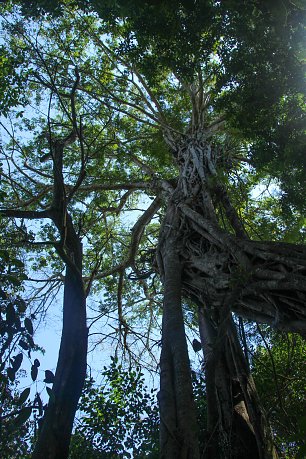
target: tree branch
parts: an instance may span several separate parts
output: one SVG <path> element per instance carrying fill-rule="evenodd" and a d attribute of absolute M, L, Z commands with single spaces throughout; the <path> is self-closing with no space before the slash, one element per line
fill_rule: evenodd
<path fill-rule="evenodd" d="M 0 215 L 2 215 L 6 217 L 18 218 L 31 219 L 45 219 L 47 218 L 52 219 L 51 213 L 50 209 L 42 211 L 30 211 L 15 209 L 0 209 Z"/>

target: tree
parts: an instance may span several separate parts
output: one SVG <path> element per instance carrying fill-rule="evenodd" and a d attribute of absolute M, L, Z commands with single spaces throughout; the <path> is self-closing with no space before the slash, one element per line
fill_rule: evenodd
<path fill-rule="evenodd" d="M 145 275 L 138 267 L 145 265 L 137 255 L 146 228 L 163 201 L 166 210 L 156 249 L 158 269 L 164 285 L 160 404 L 162 457 L 199 457 L 196 421 L 181 299 L 190 300 L 200 309 L 200 327 L 209 375 L 210 400 L 217 400 L 216 387 L 223 391 L 224 404 L 208 403 L 211 434 L 212 450 L 221 457 L 228 457 L 242 445 L 237 439 L 247 431 L 252 438 L 245 453 L 251 457 L 274 457 L 274 451 L 270 434 L 231 319 L 231 311 L 252 320 L 271 324 L 279 329 L 305 333 L 305 249 L 302 245 L 269 240 L 264 230 L 264 206 L 270 204 L 270 214 L 277 209 L 276 201 L 263 200 L 255 230 L 252 224 L 252 189 L 266 177 L 277 178 L 287 214 L 278 212 L 278 229 L 293 212 L 299 239 L 301 200 L 291 199 L 293 183 L 280 163 L 288 156 L 287 165 L 295 164 L 294 185 L 296 190 L 302 190 L 300 150 L 291 148 L 297 138 L 302 142 L 302 134 L 292 135 L 289 142 L 283 138 L 284 126 L 292 133 L 292 125 L 299 126 L 302 119 L 300 83 L 301 62 L 296 56 L 300 41 L 301 24 L 298 16 L 304 9 L 290 2 L 284 14 L 276 17 L 271 6 L 256 2 L 244 2 L 237 12 L 237 2 L 212 3 L 202 1 L 191 5 L 187 2 L 109 4 L 91 3 L 103 20 L 99 22 L 90 12 L 78 22 L 79 30 L 95 50 L 96 58 L 85 55 L 75 69 L 75 86 L 70 76 L 70 94 L 65 79 L 55 82 L 51 75 L 36 78 L 36 82 L 58 94 L 61 104 L 66 97 L 73 103 L 76 91 L 94 101 L 95 107 L 106 107 L 112 114 L 110 118 L 118 130 L 108 130 L 119 153 L 112 151 L 112 159 L 119 158 L 129 177 L 145 178 L 156 198 L 132 229 L 131 250 L 116 251 L 119 260 L 95 278 L 116 275 L 120 334 L 125 349 L 130 328 L 123 313 L 123 293 L 129 282 L 130 270 L 139 280 Z M 64 21 L 57 20 L 62 28 L 73 18 L 60 1 Z M 71 106 L 70 124 L 74 133 L 84 131 L 77 123 Z M 257 183 L 243 163 L 256 165 Z M 229 413 L 233 395 L 238 397 L 237 409 Z M 265 159 L 257 151 L 264 151 L 262 145 L 267 146 Z M 243 183 L 242 196 L 234 189 Z M 231 355 L 226 355 L 226 343 L 230 343 Z M 228 415 L 228 421 L 222 424 L 222 412 Z M 223 359 L 219 366 L 215 363 L 219 353 Z M 59 223 L 53 220 L 59 231 L 64 233 Z M 259 93 L 256 100 L 251 99 L 255 91 Z M 65 136 L 52 141 L 63 142 Z M 273 162 L 267 155 L 273 151 Z M 32 8 L 38 2 L 28 2 Z M 49 143 L 56 152 L 55 143 Z"/>
<path fill-rule="evenodd" d="M 47 457 L 52 450 L 51 457 L 67 457 L 72 426 L 78 400 L 80 396 L 86 373 L 87 339 L 86 314 L 86 296 L 82 276 L 82 246 L 78 235 L 73 225 L 70 213 L 67 209 L 67 204 L 73 195 L 73 191 L 67 196 L 63 171 L 63 160 L 64 150 L 77 139 L 79 130 L 75 117 L 74 98 L 75 89 L 72 88 L 69 98 L 72 115 L 70 132 L 69 125 L 61 136 L 55 137 L 49 119 L 49 131 L 45 135 L 48 146 L 48 153 L 53 165 L 50 171 L 51 185 L 49 189 L 49 195 L 44 201 L 45 205 L 39 202 L 43 210 L 33 210 L 33 200 L 25 198 L 24 194 L 30 197 L 25 188 L 19 184 L 15 190 L 13 172 L 3 173 L 6 178 L 4 186 L 11 184 L 15 192 L 15 206 L 9 206 L 0 213 L 6 217 L 25 220 L 51 220 L 58 232 L 58 236 L 48 244 L 53 246 L 66 266 L 64 285 L 63 312 L 63 331 L 58 363 L 52 391 L 37 444 L 32 457 Z M 25 229 L 24 240 L 25 244 L 36 244 Z M 26 178 L 26 182 L 38 185 L 29 174 Z M 82 182 L 82 168 L 79 174 L 77 187 Z M 21 145 L 17 145 L 22 155 L 26 154 L 22 149 Z M 15 142 L 12 135 L 11 147 L 15 148 Z M 8 153 L 4 158 L 8 164 L 10 160 Z M 18 166 L 12 157 L 14 168 L 18 170 Z M 11 196 L 7 193 L 4 200 L 10 200 Z"/>
<path fill-rule="evenodd" d="M 24 66 L 33 66 L 35 70 L 31 73 L 26 90 L 37 91 L 37 101 L 48 93 L 50 98 L 46 117 L 28 120 L 19 110 L 16 116 L 22 118 L 21 131 L 26 125 L 37 129 L 35 140 L 26 145 L 11 132 L 5 123 L 1 125 L 9 139 L 3 150 L 3 160 L 7 166 L 3 171 L 3 187 L 7 192 L 1 214 L 16 221 L 21 220 L 20 230 L 24 246 L 34 252 L 36 256 L 32 269 L 41 269 L 47 265 L 49 260 L 55 271 L 45 282 L 49 283 L 60 280 L 64 282 L 63 307 L 63 331 L 58 364 L 53 383 L 48 406 L 34 452 L 32 457 L 45 457 L 49 454 L 53 457 L 67 456 L 73 419 L 85 377 L 87 341 L 85 301 L 97 273 L 102 277 L 108 277 L 113 271 L 104 263 L 105 273 L 99 273 L 105 247 L 116 250 L 111 231 L 118 213 L 124 205 L 132 191 L 144 188 L 146 183 L 127 184 L 127 191 L 121 196 L 121 188 L 125 186 L 123 174 L 123 185 L 116 185 L 112 180 L 110 184 L 92 183 L 90 177 L 103 158 L 95 158 L 97 149 L 109 147 L 109 153 L 113 148 L 98 122 L 93 129 L 83 133 L 83 112 L 79 118 L 77 111 L 84 101 L 78 100 L 78 68 L 74 68 L 70 82 L 70 91 L 66 92 L 66 74 L 82 46 L 82 42 L 76 47 L 74 56 L 65 60 L 65 48 L 52 31 L 46 29 L 44 39 L 48 39 L 48 33 L 57 40 L 58 52 L 63 58 L 60 76 L 50 71 L 55 56 L 48 49 L 42 50 L 35 41 L 28 40 L 21 24 L 17 23 L 14 30 L 23 41 L 25 59 Z M 143 224 L 135 227 L 132 233 L 132 240 L 137 247 L 145 223 L 151 219 L 160 202 L 156 199 L 144 218 Z M 80 201 L 74 199 L 75 193 L 80 192 L 84 197 L 105 189 L 105 194 L 93 200 L 93 213 L 87 205 L 85 212 L 80 209 Z M 88 233 L 87 227 L 91 229 L 92 245 L 87 244 L 85 255 L 89 254 L 84 271 L 82 264 L 83 251 L 81 241 Z M 41 227 L 30 231 L 24 222 L 31 220 L 42 221 Z M 102 122 L 107 126 L 111 112 L 100 110 Z M 105 219 L 105 235 L 102 239 L 99 222 L 101 215 Z M 61 113 L 52 118 L 53 96 Z M 13 39 L 10 44 L 12 52 L 19 48 L 21 42 Z M 135 253 L 129 252 L 125 264 L 131 263 Z M 127 328 L 123 315 L 119 320 L 122 330 Z M 115 179 L 120 175 L 115 164 L 112 172 Z M 86 174 L 89 175 L 89 185 L 82 187 Z M 65 275 L 60 274 L 64 265 L 66 270 Z M 59 255 L 60 264 L 55 258 L 55 254 Z M 109 223 L 106 218 L 106 213 L 110 214 Z M 43 247 L 48 253 L 40 253 Z M 49 78 L 44 85 L 44 77 Z"/>

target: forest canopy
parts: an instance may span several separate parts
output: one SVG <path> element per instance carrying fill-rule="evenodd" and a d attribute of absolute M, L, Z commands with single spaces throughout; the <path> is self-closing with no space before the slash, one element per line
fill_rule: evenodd
<path fill-rule="evenodd" d="M 305 6 L 303 1 L 121 1 L 8 1 L 1 4 L 0 89 L 1 160 L 0 206 L 1 404 L 1 444 L 8 459 L 21 444 L 19 456 L 40 459 L 136 457 L 243 459 L 302 458 L 305 453 L 305 418 L 304 414 L 306 310 L 305 187 Z M 55 373 L 40 368 L 40 352 L 45 343 L 35 343 L 35 332 L 60 298 L 63 312 L 60 349 Z M 93 347 L 105 357 L 102 382 L 93 382 L 86 357 Z M 153 375 L 158 391 L 147 389 L 143 373 Z M 22 371 L 32 380 L 24 386 Z"/>

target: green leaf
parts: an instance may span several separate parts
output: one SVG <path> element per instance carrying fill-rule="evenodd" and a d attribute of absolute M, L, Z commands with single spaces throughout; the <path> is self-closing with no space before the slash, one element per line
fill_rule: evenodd
<path fill-rule="evenodd" d="M 20 313 L 24 313 L 26 311 L 27 305 L 25 301 L 23 299 L 19 298 L 17 299 L 16 299 L 15 303 Z"/>
<path fill-rule="evenodd" d="M 54 375 L 50 370 L 46 370 L 45 373 L 45 377 L 44 382 L 48 384 L 49 383 L 53 383 L 54 381 Z"/>
<path fill-rule="evenodd" d="M 38 369 L 37 366 L 33 365 L 32 364 L 31 371 L 31 377 L 33 381 L 36 381 L 38 373 Z"/>
<path fill-rule="evenodd" d="M 0 257 L 4 262 L 8 263 L 10 260 L 10 255 L 8 251 L 6 250 L 0 249 Z"/>
<path fill-rule="evenodd" d="M 33 326 L 32 322 L 29 318 L 25 318 L 24 323 L 26 329 L 30 335 L 33 335 L 34 329 L 33 331 Z"/>
<path fill-rule="evenodd" d="M 27 350 L 29 349 L 29 345 L 23 340 L 20 340 L 19 343 L 19 345 L 22 349 Z"/>
<path fill-rule="evenodd" d="M 30 394 L 30 388 L 26 388 L 20 395 L 20 396 L 17 403 L 19 405 L 21 405 L 26 401 Z"/>
<path fill-rule="evenodd" d="M 19 277 L 15 276 L 16 275 L 6 274 L 6 276 L 5 276 L 8 281 L 15 286 L 19 286 L 20 285 L 20 281 Z"/>
<path fill-rule="evenodd" d="M 13 382 L 15 379 L 15 370 L 14 372 L 13 368 L 9 367 L 8 369 L 7 367 L 7 374 L 9 379 Z"/>
<path fill-rule="evenodd" d="M 20 318 L 16 315 L 15 322 L 15 328 L 17 332 L 18 330 L 18 332 L 22 330 Z"/>
<path fill-rule="evenodd" d="M 298 425 L 299 429 L 305 434 L 306 437 L 306 416 L 304 416 L 298 420 Z"/>
<path fill-rule="evenodd" d="M 32 350 L 35 346 L 33 339 L 31 335 L 27 335 L 27 340 L 29 343 L 30 348 L 32 348 Z"/>
<path fill-rule="evenodd" d="M 195 352 L 199 352 L 202 348 L 202 346 L 200 342 L 196 339 L 194 339 L 192 343 L 193 349 Z"/>
<path fill-rule="evenodd" d="M 12 258 L 14 259 L 11 259 L 11 265 L 15 265 L 13 266 L 20 268 L 24 267 L 24 263 L 20 260 L 16 258 Z"/>
<path fill-rule="evenodd" d="M 298 452 L 296 456 L 296 459 L 305 459 L 306 457 L 306 445 L 304 445 L 300 447 Z"/>
<path fill-rule="evenodd" d="M 15 325 L 14 324 L 16 319 L 16 315 L 14 307 L 12 303 L 10 303 L 7 305 L 6 314 L 6 321 L 9 326 Z"/>
<path fill-rule="evenodd" d="M 18 355 L 14 357 L 14 360 L 12 364 L 13 369 L 15 373 L 19 370 L 20 367 L 23 360 L 23 355 L 24 354 L 20 353 Z"/>
<path fill-rule="evenodd" d="M 26 407 L 22 409 L 20 413 L 15 420 L 15 426 L 19 426 L 18 427 L 22 425 L 28 420 L 31 415 L 32 411 L 32 408 L 30 407 Z"/>

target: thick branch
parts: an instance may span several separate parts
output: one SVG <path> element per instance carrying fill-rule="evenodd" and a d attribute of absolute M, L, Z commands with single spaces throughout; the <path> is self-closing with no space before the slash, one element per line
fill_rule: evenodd
<path fill-rule="evenodd" d="M 31 219 L 39 219 L 52 218 L 50 208 L 49 210 L 39 211 L 31 211 L 15 209 L 0 209 L 0 214 L 6 217 L 18 218 Z"/>
<path fill-rule="evenodd" d="M 102 279 L 109 276 L 122 271 L 124 269 L 135 264 L 135 259 L 140 241 L 146 226 L 148 225 L 162 204 L 162 200 L 161 196 L 157 196 L 155 199 L 138 220 L 132 229 L 131 241 L 129 251 L 127 255 L 123 261 L 112 268 L 100 273 L 95 276 L 95 279 Z"/>

